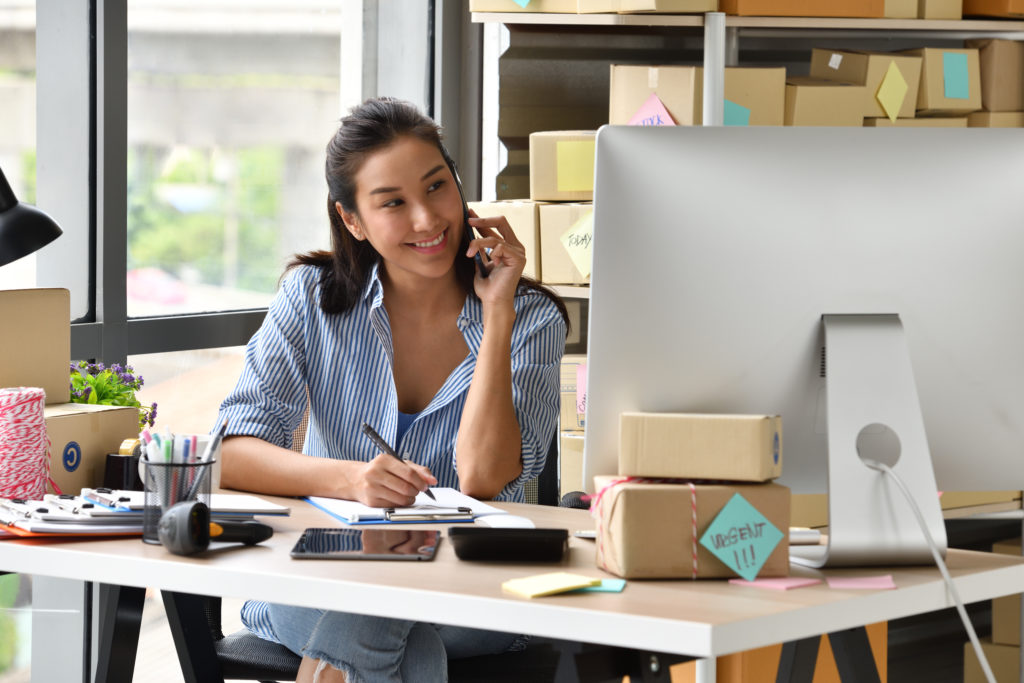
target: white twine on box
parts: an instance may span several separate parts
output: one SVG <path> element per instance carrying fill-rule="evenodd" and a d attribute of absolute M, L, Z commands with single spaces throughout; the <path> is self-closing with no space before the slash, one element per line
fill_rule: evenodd
<path fill-rule="evenodd" d="M 41 388 L 26 387 L 0 388 L 0 497 L 42 500 L 49 477 L 49 444 L 44 417 L 45 393 Z"/>

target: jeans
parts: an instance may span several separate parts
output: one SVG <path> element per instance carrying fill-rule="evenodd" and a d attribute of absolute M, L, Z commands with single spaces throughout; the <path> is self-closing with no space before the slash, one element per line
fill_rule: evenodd
<path fill-rule="evenodd" d="M 447 660 L 451 659 L 506 652 L 523 637 L 515 634 L 299 607 L 271 604 L 269 614 L 276 636 L 284 645 L 297 654 L 325 661 L 346 674 L 348 683 L 399 683 L 404 680 L 429 683 L 447 681 Z"/>

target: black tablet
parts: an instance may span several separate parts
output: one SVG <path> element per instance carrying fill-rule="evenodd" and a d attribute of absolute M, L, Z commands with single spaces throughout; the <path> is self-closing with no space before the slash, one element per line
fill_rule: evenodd
<path fill-rule="evenodd" d="M 568 544 L 568 533 L 566 529 L 543 528 L 495 528 L 475 526 L 471 527 L 451 527 L 447 532 L 457 557 L 464 560 L 488 560 L 534 562 L 558 562 L 563 558 Z"/>
<path fill-rule="evenodd" d="M 307 528 L 291 551 L 291 557 L 298 559 L 377 560 L 411 560 L 425 561 L 433 559 L 440 536 L 440 530 L 414 530 L 375 528 L 352 529 L 332 528 Z"/>

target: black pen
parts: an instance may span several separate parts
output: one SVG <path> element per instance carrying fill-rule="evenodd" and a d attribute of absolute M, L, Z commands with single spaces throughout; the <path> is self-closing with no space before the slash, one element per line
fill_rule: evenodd
<path fill-rule="evenodd" d="M 363 423 L 362 430 L 367 437 L 383 452 L 405 462 L 405 459 L 398 455 L 396 451 L 367 423 Z M 433 500 L 437 500 L 428 487 L 424 493 Z"/>

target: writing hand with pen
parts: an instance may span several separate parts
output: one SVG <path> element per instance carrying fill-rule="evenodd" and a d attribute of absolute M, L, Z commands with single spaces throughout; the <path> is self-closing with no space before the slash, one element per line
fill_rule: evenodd
<path fill-rule="evenodd" d="M 407 507 L 412 505 L 419 492 L 424 492 L 431 498 L 435 498 L 428 488 L 439 482 L 426 467 L 402 458 L 395 451 L 370 425 L 364 424 L 362 428 L 366 436 L 382 451 L 373 460 L 366 464 L 360 481 L 356 483 L 357 501 L 373 507 Z"/>

